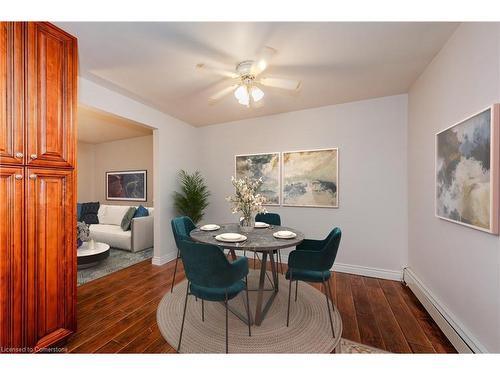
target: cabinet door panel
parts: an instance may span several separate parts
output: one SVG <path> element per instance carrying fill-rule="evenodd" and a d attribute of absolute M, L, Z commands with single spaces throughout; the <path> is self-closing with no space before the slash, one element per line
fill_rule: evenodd
<path fill-rule="evenodd" d="M 28 346 L 46 347 L 54 344 L 65 338 L 75 330 L 76 276 L 76 205 L 74 195 L 74 172 L 70 170 L 59 170 L 28 168 L 27 189 L 27 224 L 28 294 L 27 298 L 28 314 Z"/>
<path fill-rule="evenodd" d="M 77 49 L 76 39 L 48 23 L 35 23 L 29 22 L 27 28 L 27 84 L 28 118 L 27 151 L 26 159 L 28 164 L 34 166 L 65 167 L 72 167 L 75 163 L 75 123 L 76 109 Z"/>
<path fill-rule="evenodd" d="M 23 347 L 23 281 L 24 249 L 23 244 L 24 240 L 24 193 L 23 168 L 15 167 L 0 167 L 0 199 L 2 203 L 0 207 L 0 351 Z"/>
<path fill-rule="evenodd" d="M 0 22 L 0 164 L 15 164 L 22 165 L 24 162 L 24 128 L 23 113 L 24 73 L 23 50 L 23 23 L 15 22 Z"/>

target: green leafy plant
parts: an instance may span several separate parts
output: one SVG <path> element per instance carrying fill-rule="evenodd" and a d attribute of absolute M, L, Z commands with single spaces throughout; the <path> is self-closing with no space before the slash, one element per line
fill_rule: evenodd
<path fill-rule="evenodd" d="M 204 180 L 199 171 L 190 174 L 183 170 L 179 171 L 179 177 L 181 188 L 181 192 L 174 192 L 174 206 L 178 214 L 184 215 L 190 217 L 196 225 L 204 216 L 204 211 L 208 205 L 208 198 L 210 195 Z"/>

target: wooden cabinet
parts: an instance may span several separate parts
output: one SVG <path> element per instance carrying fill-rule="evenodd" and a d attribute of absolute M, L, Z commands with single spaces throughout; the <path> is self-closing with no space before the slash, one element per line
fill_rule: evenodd
<path fill-rule="evenodd" d="M 27 168 L 27 175 L 27 304 L 28 342 L 40 347 L 45 347 L 64 338 L 74 331 L 76 325 L 74 308 L 76 295 L 76 276 L 75 272 L 76 256 L 75 216 L 76 204 L 74 196 L 74 179 L 72 170 L 42 169 Z"/>
<path fill-rule="evenodd" d="M 30 23 L 0 22 L 0 261 L 0 351 L 27 351 L 58 345 L 76 329 L 76 238 L 75 159 L 76 140 L 75 119 L 76 112 L 77 52 L 76 39 L 49 23 Z"/>
<path fill-rule="evenodd" d="M 22 167 L 0 167 L 0 199 L 2 203 L 0 207 L 0 348 L 18 348 L 23 346 L 24 340 L 23 304 L 24 254 L 24 171 Z"/>
<path fill-rule="evenodd" d="M 27 56 L 26 60 L 27 80 L 27 137 L 26 160 L 29 165 L 36 166 L 63 167 L 73 167 L 75 163 L 75 131 L 73 124 L 76 113 L 77 46 L 75 38 L 46 23 L 27 23 Z"/>
<path fill-rule="evenodd" d="M 24 162 L 24 112 L 23 108 L 24 102 L 24 83 L 23 24 L 12 22 L 1 22 L 0 25 L 0 163 L 5 164 L 13 164 L 22 165 Z"/>

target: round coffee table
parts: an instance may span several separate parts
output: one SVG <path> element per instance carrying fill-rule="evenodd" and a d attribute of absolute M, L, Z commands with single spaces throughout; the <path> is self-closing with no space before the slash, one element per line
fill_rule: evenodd
<path fill-rule="evenodd" d="M 90 249 L 90 242 L 84 242 L 77 250 L 77 259 L 78 269 L 88 268 L 94 266 L 109 256 L 110 249 L 110 245 L 100 242 L 94 242 L 94 248 Z"/>

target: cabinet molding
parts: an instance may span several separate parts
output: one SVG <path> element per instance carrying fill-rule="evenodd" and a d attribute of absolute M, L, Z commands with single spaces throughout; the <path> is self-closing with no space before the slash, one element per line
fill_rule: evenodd
<path fill-rule="evenodd" d="M 24 268 L 24 179 L 22 167 L 0 167 L 0 201 L 9 203 L 0 205 L 0 326 L 0 348 L 22 348 L 24 343 L 23 333 L 24 329 L 23 320 L 24 316 L 23 307 L 24 294 L 23 290 Z"/>
<path fill-rule="evenodd" d="M 73 332 L 76 327 L 74 306 L 76 301 L 76 229 L 75 216 L 76 204 L 74 194 L 74 172 L 70 170 L 27 168 L 26 190 L 27 204 L 27 321 L 28 343 L 34 343 L 34 346 L 45 347 L 50 343 L 61 340 Z"/>
<path fill-rule="evenodd" d="M 75 164 L 75 125 L 77 81 L 77 44 L 75 38 L 47 23 L 27 23 L 27 78 L 27 137 L 26 156 L 27 164 L 31 166 L 60 167 L 72 168 Z"/>
<path fill-rule="evenodd" d="M 24 34 L 23 29 L 23 23 L 17 22 L 1 22 L 0 25 L 0 164 L 7 164 L 24 165 L 24 135 L 25 131 L 24 124 L 24 79 L 23 40 Z"/>

